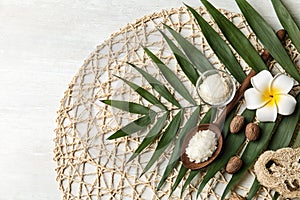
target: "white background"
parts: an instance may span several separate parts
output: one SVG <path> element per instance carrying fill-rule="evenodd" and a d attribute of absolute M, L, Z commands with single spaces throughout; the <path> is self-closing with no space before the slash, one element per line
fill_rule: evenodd
<path fill-rule="evenodd" d="M 61 199 L 61 194 L 56 181 L 55 164 L 53 160 L 54 136 L 56 112 L 59 108 L 61 98 L 69 83 L 84 61 L 95 48 L 99 44 L 109 37 L 111 33 L 118 31 L 122 27 L 138 18 L 165 9 L 182 6 L 182 1 L 174 0 L 40 0 L 0 0 L 0 145 L 0 200 L 21 199 L 38 200 L 42 199 L 53 200 Z M 275 19 L 270 0 L 251 0 L 250 2 L 272 25 L 275 29 L 279 28 L 278 21 Z M 235 12 L 239 12 L 234 0 L 219 1 L 211 0 L 215 6 Z M 296 21 L 300 22 L 300 2 L 295 0 L 284 0 L 285 4 L 296 17 Z M 200 6 L 200 0 L 187 0 L 183 2 L 193 6 Z"/>

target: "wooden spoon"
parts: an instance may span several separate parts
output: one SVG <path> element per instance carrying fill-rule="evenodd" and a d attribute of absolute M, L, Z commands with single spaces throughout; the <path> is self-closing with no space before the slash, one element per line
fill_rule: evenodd
<path fill-rule="evenodd" d="M 249 87 L 251 79 L 256 73 L 254 70 L 251 70 L 240 86 L 231 102 L 227 105 L 216 121 L 215 123 L 207 124 L 201 124 L 198 126 L 192 129 L 187 135 L 183 142 L 181 150 L 181 160 L 183 165 L 187 168 L 194 170 L 202 168 L 208 165 L 215 160 L 215 159 L 219 154 L 221 151 L 223 143 L 223 140 L 220 128 L 224 121 L 225 121 L 226 117 L 236 105 L 243 96 L 244 95 L 244 91 Z M 214 132 L 216 134 L 218 143 L 217 148 L 211 157 L 206 161 L 199 163 L 191 162 L 188 157 L 186 153 L 186 149 L 188 146 L 190 140 L 198 131 L 202 131 L 203 130 L 210 130 Z M 268 51 L 266 50 L 265 49 L 261 55 L 261 57 L 266 64 L 271 58 L 272 58 Z M 280 30 L 276 33 L 281 42 L 285 41 L 286 34 L 285 30 Z"/>

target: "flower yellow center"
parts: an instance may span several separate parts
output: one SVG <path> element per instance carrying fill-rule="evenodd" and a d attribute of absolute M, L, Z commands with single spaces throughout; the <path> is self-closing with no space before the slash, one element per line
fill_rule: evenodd
<path fill-rule="evenodd" d="M 271 88 L 270 91 L 267 87 L 262 94 L 262 101 L 264 102 L 268 102 L 267 105 L 270 106 L 275 106 L 278 101 L 279 103 L 280 98 L 280 94 L 279 96 L 280 90 L 276 88 Z"/>

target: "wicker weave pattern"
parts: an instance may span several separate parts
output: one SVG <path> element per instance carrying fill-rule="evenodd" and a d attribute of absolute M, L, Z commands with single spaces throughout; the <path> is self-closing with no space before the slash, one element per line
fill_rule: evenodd
<path fill-rule="evenodd" d="M 162 23 L 166 23 L 189 39 L 192 43 L 205 53 L 218 69 L 223 67 L 210 49 L 190 14 L 183 8 L 179 8 L 152 14 L 136 21 L 136 23 L 129 24 L 113 35 L 93 52 L 85 62 L 71 82 L 63 98 L 58 112 L 55 145 L 55 160 L 57 164 L 57 180 L 63 193 L 63 199 L 168 199 L 170 189 L 176 178 L 178 169 L 169 177 L 161 191 L 156 191 L 156 187 L 162 174 L 169 155 L 170 149 L 164 154 L 162 159 L 158 160 L 156 166 L 143 176 L 139 177 L 156 145 L 152 145 L 140 156 L 128 164 L 126 162 L 143 138 L 145 132 L 115 140 L 106 140 L 113 132 L 137 117 L 101 104 L 98 99 L 120 99 L 144 103 L 147 107 L 148 103 L 144 101 L 126 85 L 113 75 L 118 75 L 141 85 L 147 89 L 152 90 L 143 78 L 125 62 L 131 62 L 144 69 L 165 83 L 161 75 L 145 54 L 141 46 L 146 46 L 162 59 L 178 76 L 189 89 L 194 97 L 198 98 L 194 89 L 177 65 L 167 45 L 155 27 L 162 28 Z M 219 189 L 227 183 L 228 178 L 219 173 L 208 185 L 200 196 L 200 199 L 219 199 Z M 259 51 L 261 51 L 261 47 L 241 16 L 230 12 L 221 11 L 244 32 Z M 198 184 L 202 175 L 200 175 L 185 191 L 182 199 L 195 199 Z M 241 194 L 245 194 L 250 184 L 246 183 L 237 188 Z M 170 199 L 180 199 L 181 184 Z M 266 199 L 270 198 L 269 192 L 264 188 L 260 196 Z M 206 19 L 210 19 L 205 10 L 201 8 L 198 10 Z M 184 101 L 178 94 L 174 93 L 180 102 Z M 190 111 L 187 111 L 184 117 L 188 117 Z M 211 20 L 212 27 L 216 26 Z"/>

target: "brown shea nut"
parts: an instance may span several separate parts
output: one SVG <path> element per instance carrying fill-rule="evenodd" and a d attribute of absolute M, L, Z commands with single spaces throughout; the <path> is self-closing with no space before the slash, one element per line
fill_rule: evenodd
<path fill-rule="evenodd" d="M 243 116 L 239 115 L 236 115 L 232 120 L 230 124 L 230 132 L 234 134 L 237 133 L 243 128 L 245 120 Z"/>
<path fill-rule="evenodd" d="M 243 164 L 243 162 L 240 157 L 236 156 L 234 156 L 230 158 L 227 164 L 225 169 L 227 173 L 232 174 L 236 173 L 242 166 Z"/>
<path fill-rule="evenodd" d="M 250 123 L 248 124 L 247 125 L 245 131 L 246 138 L 250 141 L 254 141 L 258 139 L 260 136 L 260 129 L 258 125 L 254 123 Z"/>
<path fill-rule="evenodd" d="M 281 41 L 285 39 L 286 35 L 286 30 L 282 29 L 280 30 L 278 30 L 276 34 L 279 39 L 280 41 L 281 39 Z"/>
<path fill-rule="evenodd" d="M 271 55 L 270 55 L 269 51 L 266 50 L 262 52 L 264 53 L 261 54 L 262 59 L 265 61 L 267 61 L 271 59 Z"/>

